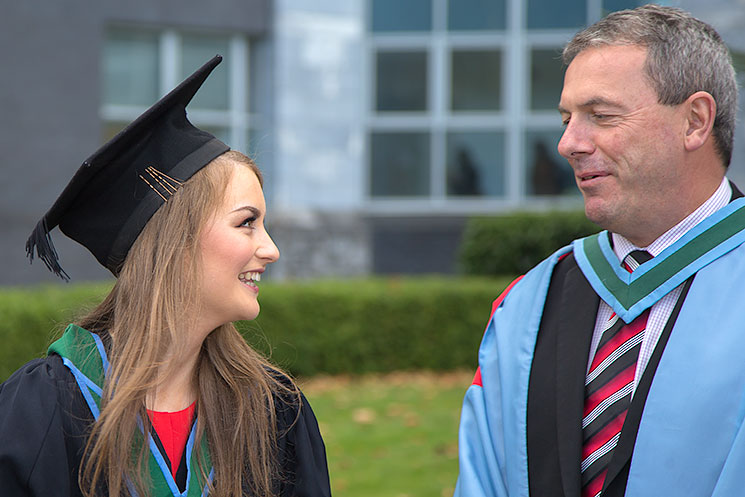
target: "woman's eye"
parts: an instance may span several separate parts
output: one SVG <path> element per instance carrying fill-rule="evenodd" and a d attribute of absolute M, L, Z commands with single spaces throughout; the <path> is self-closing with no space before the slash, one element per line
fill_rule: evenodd
<path fill-rule="evenodd" d="M 245 227 L 252 228 L 256 220 L 256 217 L 251 217 L 246 219 L 238 226 L 241 227 Z"/>

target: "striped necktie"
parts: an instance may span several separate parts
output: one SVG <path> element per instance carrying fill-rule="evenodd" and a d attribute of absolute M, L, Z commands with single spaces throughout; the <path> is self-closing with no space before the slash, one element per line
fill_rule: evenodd
<path fill-rule="evenodd" d="M 582 475 L 582 497 L 594 497 L 600 495 L 611 458 L 619 439 L 621 430 L 632 398 L 636 365 L 649 313 L 648 309 L 630 323 L 626 324 L 614 313 L 606 324 L 585 381 L 585 401 L 583 417 L 583 451 L 581 467 Z M 625 268 L 631 272 L 644 262 L 651 259 L 651 255 L 644 251 L 637 250 L 630 253 L 624 261 Z"/>

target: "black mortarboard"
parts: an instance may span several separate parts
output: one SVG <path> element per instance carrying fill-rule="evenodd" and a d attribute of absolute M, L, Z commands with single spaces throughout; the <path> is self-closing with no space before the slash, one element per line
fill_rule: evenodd
<path fill-rule="evenodd" d="M 55 203 L 37 224 L 26 244 L 27 256 L 33 261 L 34 251 L 50 270 L 64 279 L 70 279 L 60 266 L 49 232 L 58 225 L 64 234 L 86 247 L 102 265 L 117 276 L 131 246 L 151 217 L 184 182 L 213 159 L 227 151 L 229 147 L 209 133 L 195 127 L 187 120 L 185 108 L 211 72 L 223 59 L 217 55 L 190 76 L 84 161 Z"/>

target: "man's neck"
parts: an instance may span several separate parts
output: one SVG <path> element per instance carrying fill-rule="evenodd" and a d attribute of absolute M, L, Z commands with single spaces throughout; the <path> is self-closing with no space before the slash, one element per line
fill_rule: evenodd
<path fill-rule="evenodd" d="M 621 261 L 632 250 L 640 249 L 645 250 L 655 257 L 676 241 L 692 228 L 709 216 L 729 203 L 732 196 L 732 189 L 727 178 L 723 178 L 720 184 L 713 194 L 696 209 L 678 223 L 646 245 L 638 245 L 618 233 L 612 233 L 614 251 Z"/>

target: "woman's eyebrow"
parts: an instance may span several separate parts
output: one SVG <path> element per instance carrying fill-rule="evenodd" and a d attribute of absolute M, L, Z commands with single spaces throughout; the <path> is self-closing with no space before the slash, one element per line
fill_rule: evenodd
<path fill-rule="evenodd" d="M 251 212 L 254 216 L 259 217 L 260 217 L 261 213 L 261 210 L 253 206 L 241 206 L 231 211 L 231 213 L 233 213 L 243 211 L 247 211 Z"/>

